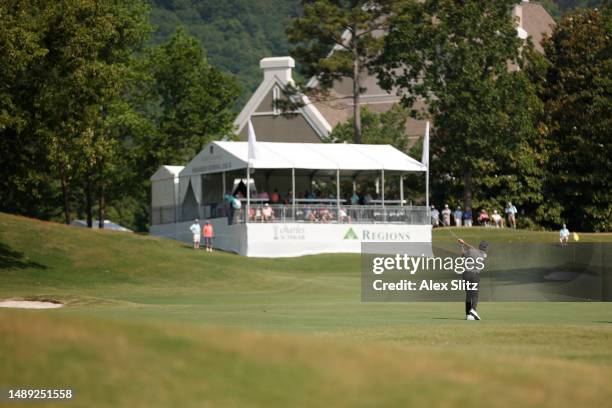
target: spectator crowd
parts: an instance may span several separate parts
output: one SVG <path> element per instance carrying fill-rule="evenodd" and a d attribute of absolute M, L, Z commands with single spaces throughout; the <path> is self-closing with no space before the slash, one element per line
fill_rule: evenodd
<path fill-rule="evenodd" d="M 468 227 L 472 227 L 475 218 L 477 225 L 488 227 L 503 228 L 507 226 L 516 229 L 517 211 L 516 207 L 509 201 L 503 211 L 505 218 L 496 208 L 491 212 L 485 208 L 481 209 L 477 216 L 473 213 L 472 208 L 468 207 L 464 209 L 460 206 L 456 206 L 453 211 L 446 203 L 440 212 L 434 205 L 431 205 L 431 224 L 435 227 L 449 227 L 452 225 L 459 227 L 463 226 Z"/>

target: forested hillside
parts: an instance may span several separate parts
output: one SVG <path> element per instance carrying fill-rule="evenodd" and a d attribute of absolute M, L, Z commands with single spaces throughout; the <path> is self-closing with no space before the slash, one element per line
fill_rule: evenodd
<path fill-rule="evenodd" d="M 285 31 L 290 19 L 299 15 L 299 0 L 152 0 L 151 20 L 156 29 L 153 35 L 153 42 L 160 42 L 168 38 L 181 24 L 187 28 L 188 33 L 198 38 L 206 50 L 212 64 L 238 77 L 243 88 L 243 95 L 237 104 L 241 105 L 254 89 L 260 80 L 258 65 L 261 58 L 271 56 L 286 55 L 289 49 Z"/>
<path fill-rule="evenodd" d="M 300 0 L 150 0 L 152 7 L 151 18 L 156 30 L 153 35 L 153 41 L 160 42 L 170 37 L 177 27 L 182 25 L 187 28 L 188 33 L 198 38 L 206 50 L 212 64 L 237 76 L 243 88 L 238 104 L 240 107 L 261 80 L 258 64 L 262 57 L 284 55 L 289 52 L 289 47 L 285 34 L 285 30 L 291 18 L 300 13 Z M 556 20 L 563 13 L 576 7 L 597 7 L 603 0 L 545 0 L 541 2 Z"/>

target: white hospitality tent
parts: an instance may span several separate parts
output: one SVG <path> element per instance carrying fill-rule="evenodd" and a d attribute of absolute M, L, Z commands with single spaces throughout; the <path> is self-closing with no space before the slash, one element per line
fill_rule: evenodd
<path fill-rule="evenodd" d="M 153 195 L 151 232 L 156 235 L 170 237 L 184 241 L 191 241 L 189 226 L 195 218 L 210 220 L 215 230 L 214 247 L 250 256 L 290 256 L 329 252 L 359 252 L 361 241 L 380 241 L 431 242 L 431 228 L 426 207 L 407 205 L 403 193 L 403 178 L 406 173 L 426 173 L 428 167 L 389 145 L 255 142 L 255 159 L 249 160 L 249 142 L 216 141 L 208 144 L 177 174 L 179 167 L 164 166 L 151 178 Z M 369 183 L 376 179 L 377 196 L 368 203 L 353 205 L 346 200 L 347 177 L 352 179 L 354 193 L 359 180 Z M 271 200 L 260 197 L 272 191 L 293 192 L 293 198 L 283 203 L 272 205 L 274 212 L 272 219 L 258 217 L 259 210 Z M 399 193 L 390 199 L 385 199 L 385 175 L 400 179 Z M 245 207 L 234 215 L 226 199 L 227 195 L 239 196 Z M 176 186 L 174 221 L 168 221 L 171 186 Z M 319 187 L 323 189 L 311 199 L 301 192 L 315 192 Z M 238 187 L 246 189 L 247 195 L 237 195 Z M 341 177 L 345 177 L 344 195 L 342 199 Z M 332 214 L 326 219 L 320 214 Z"/>
<path fill-rule="evenodd" d="M 229 173 L 244 169 L 246 174 L 247 167 L 254 171 L 264 169 L 269 172 L 281 169 L 292 172 L 292 182 L 286 188 L 296 192 L 295 179 L 305 175 L 309 177 L 323 175 L 340 177 L 379 172 L 383 185 L 385 174 L 402 174 L 408 172 L 426 172 L 426 166 L 390 145 L 314 143 L 290 143 L 256 142 L 256 158 L 249 163 L 248 154 L 248 142 L 217 141 L 209 144 L 192 160 L 179 173 L 179 203 L 184 203 L 190 188 L 195 199 L 194 205 L 203 205 L 202 175 Z M 216 184 L 223 184 L 216 197 L 222 196 L 228 189 L 227 182 L 223 176 L 223 180 L 216 180 Z M 403 183 L 400 183 L 402 199 L 403 201 Z M 190 213 L 188 217 L 196 214 Z"/>

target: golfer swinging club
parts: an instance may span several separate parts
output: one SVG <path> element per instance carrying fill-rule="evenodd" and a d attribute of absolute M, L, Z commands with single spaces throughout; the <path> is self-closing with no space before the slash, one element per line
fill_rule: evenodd
<path fill-rule="evenodd" d="M 474 266 L 473 270 L 466 270 L 462 275 L 462 279 L 470 283 L 478 283 L 478 287 L 474 290 L 469 289 L 470 285 L 467 285 L 465 310 L 466 314 L 466 320 L 482 320 L 477 312 L 478 299 L 479 293 L 480 272 L 482 271 L 483 267 Z M 489 244 L 485 241 L 481 241 L 478 250 L 461 239 L 457 239 L 462 248 L 462 253 L 465 258 L 472 258 L 475 262 L 477 258 L 486 259 L 486 251 Z M 478 265 L 479 263 L 474 262 L 474 265 Z"/>

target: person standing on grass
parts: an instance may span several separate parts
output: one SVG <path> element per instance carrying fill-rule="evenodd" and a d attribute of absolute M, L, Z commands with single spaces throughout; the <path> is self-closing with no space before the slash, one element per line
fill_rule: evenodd
<path fill-rule="evenodd" d="M 212 252 L 212 242 L 214 235 L 214 230 L 212 225 L 210 221 L 206 221 L 206 223 L 204 227 L 204 236 L 206 251 L 208 252 Z"/>
<path fill-rule="evenodd" d="M 438 210 L 436 209 L 434 205 L 431 205 L 431 223 L 434 228 L 439 226 L 439 218 L 440 214 Z"/>
<path fill-rule="evenodd" d="M 461 227 L 462 225 L 462 221 L 463 213 L 460 206 L 457 206 L 456 210 L 454 211 L 453 216 L 455 221 L 455 225 L 458 227 Z"/>
<path fill-rule="evenodd" d="M 478 218 L 478 223 L 479 221 L 480 225 L 487 227 L 489 226 L 489 215 L 486 209 L 482 209 Z"/>
<path fill-rule="evenodd" d="M 503 217 L 499 214 L 497 210 L 494 210 L 492 217 L 492 219 L 494 223 L 496 228 L 503 228 L 504 226 L 504 221 Z"/>
<path fill-rule="evenodd" d="M 489 245 L 487 241 L 481 241 L 478 248 L 475 248 L 461 239 L 458 239 L 459 244 L 461 245 L 463 257 L 473 259 L 472 265 L 473 265 L 472 269 L 463 272 L 462 277 L 466 284 L 466 299 L 465 306 L 466 320 L 481 320 L 481 319 L 477 311 L 480 281 L 480 274 L 484 266 L 484 260 L 487 256 L 486 252 Z"/>
<path fill-rule="evenodd" d="M 510 202 L 508 202 L 505 211 L 507 215 L 508 219 L 508 223 L 510 227 L 516 229 L 516 218 L 517 208 Z"/>
<path fill-rule="evenodd" d="M 470 207 L 466 207 L 466 209 L 464 213 L 463 212 L 464 225 L 467 227 L 472 227 L 472 218 L 473 216 L 472 211 Z"/>
<path fill-rule="evenodd" d="M 571 232 L 567 229 L 566 224 L 563 224 L 563 228 L 560 231 L 560 238 L 559 238 L 561 246 L 567 246 L 568 244 L 570 233 Z"/>
<path fill-rule="evenodd" d="M 201 227 L 199 223 L 198 219 L 195 219 L 193 224 L 190 227 L 190 231 L 192 232 L 193 236 L 193 248 L 195 249 L 199 249 L 200 245 Z"/>
<path fill-rule="evenodd" d="M 449 204 L 445 204 L 443 211 L 442 209 L 443 226 L 445 227 L 449 227 L 450 225 L 450 221 L 451 211 L 448 205 Z"/>

